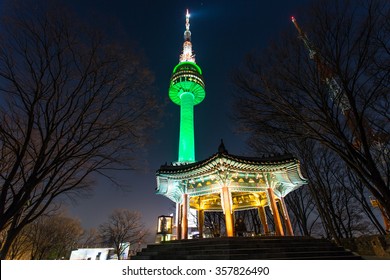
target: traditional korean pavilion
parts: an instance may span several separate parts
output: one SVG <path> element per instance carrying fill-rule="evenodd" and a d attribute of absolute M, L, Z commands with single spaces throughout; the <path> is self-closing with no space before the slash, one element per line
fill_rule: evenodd
<path fill-rule="evenodd" d="M 200 103 L 205 97 L 205 85 L 203 80 L 201 68 L 195 63 L 195 57 L 192 52 L 191 36 L 188 11 L 187 9 L 183 49 L 178 65 L 174 66 L 169 91 L 169 96 L 174 103 L 180 106 L 180 122 L 179 155 L 178 161 L 169 165 L 163 165 L 157 172 L 157 184 L 156 193 L 165 196 L 176 203 L 176 217 L 177 239 L 188 239 L 188 212 L 189 208 L 197 210 L 199 236 L 202 238 L 204 230 L 204 219 L 205 211 L 222 211 L 225 216 L 226 235 L 230 237 L 234 236 L 234 211 L 252 209 L 257 209 L 266 235 L 270 233 L 267 221 L 266 208 L 268 206 L 273 216 L 276 235 L 283 236 L 285 227 L 287 235 L 294 235 L 284 198 L 287 194 L 303 185 L 306 181 L 301 174 L 299 161 L 289 154 L 259 158 L 253 157 L 246 157 L 229 154 L 222 140 L 217 153 L 204 160 L 196 161 L 195 156 L 193 112 L 194 106 Z"/>
<path fill-rule="evenodd" d="M 257 209 L 262 223 L 265 235 L 270 233 L 264 208 L 269 207 L 274 219 L 276 235 L 285 235 L 282 224 L 284 223 L 288 235 L 294 235 L 284 199 L 287 194 L 306 183 L 300 171 L 300 165 L 298 160 L 289 154 L 260 158 L 240 156 L 229 154 L 222 141 L 217 153 L 204 160 L 189 164 L 174 164 L 161 166 L 157 173 L 157 193 L 165 196 L 176 203 L 176 224 L 182 238 L 186 240 L 188 232 L 188 208 L 196 209 L 198 214 L 199 237 L 203 234 L 204 211 L 224 211 L 227 236 L 234 236 L 234 211 L 252 209 Z"/>

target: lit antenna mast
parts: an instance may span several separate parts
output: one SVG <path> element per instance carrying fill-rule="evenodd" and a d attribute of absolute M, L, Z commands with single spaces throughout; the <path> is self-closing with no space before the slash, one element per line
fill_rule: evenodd
<path fill-rule="evenodd" d="M 195 62 L 195 56 L 192 51 L 191 35 L 189 17 L 190 19 L 190 15 L 188 10 L 187 8 L 186 17 L 186 24 L 185 22 L 186 29 L 184 33 L 184 37 L 183 50 L 182 55 L 181 53 L 179 61 L 182 62 Z"/>
<path fill-rule="evenodd" d="M 356 123 L 352 120 L 351 115 L 352 114 L 350 104 L 347 97 L 344 93 L 341 88 L 337 82 L 334 78 L 334 74 L 328 65 L 324 62 L 322 57 L 316 50 L 314 46 L 300 27 L 294 17 L 290 17 L 299 34 L 299 37 L 303 42 L 306 48 L 309 52 L 310 59 L 314 60 L 316 64 L 320 74 L 321 78 L 325 81 L 329 88 L 329 91 L 331 95 L 331 99 L 340 107 L 354 136 L 354 145 L 357 149 L 360 148 L 361 142 L 359 137 L 355 137 L 356 135 Z M 388 233 L 390 230 L 390 219 L 385 212 L 383 207 L 377 199 L 371 199 L 372 206 L 379 208 L 383 217 L 386 230 Z M 368 141 L 370 145 L 373 140 L 377 143 L 376 144 L 380 146 L 382 141 L 379 136 L 373 133 L 370 127 L 367 122 L 363 118 L 363 123 L 365 127 L 368 131 Z M 384 135 L 386 136 L 381 137 L 388 137 L 388 135 Z"/>
<path fill-rule="evenodd" d="M 348 99 L 335 79 L 333 72 L 327 64 L 323 60 L 320 54 L 316 50 L 314 46 L 300 27 L 294 17 L 290 17 L 299 34 L 299 38 L 303 41 L 306 48 L 309 52 L 310 59 L 314 60 L 319 70 L 321 77 L 325 82 L 329 88 L 330 95 L 332 100 L 340 107 L 344 115 L 349 115 L 350 105 Z"/>

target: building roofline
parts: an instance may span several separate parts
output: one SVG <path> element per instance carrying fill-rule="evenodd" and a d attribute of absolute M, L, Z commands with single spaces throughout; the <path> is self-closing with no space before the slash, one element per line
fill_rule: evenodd
<path fill-rule="evenodd" d="M 240 156 L 228 153 L 224 146 L 222 141 L 219 147 L 218 152 L 203 160 L 192 163 L 179 163 L 179 162 L 168 164 L 167 163 L 163 165 L 157 170 L 157 174 L 164 173 L 175 173 L 186 172 L 205 166 L 214 160 L 223 158 L 240 163 L 246 164 L 250 164 L 258 166 L 263 165 L 267 167 L 276 167 L 279 165 L 284 165 L 288 163 L 299 163 L 298 159 L 291 154 L 290 153 L 280 154 L 263 155 L 262 157 L 256 157 Z"/>

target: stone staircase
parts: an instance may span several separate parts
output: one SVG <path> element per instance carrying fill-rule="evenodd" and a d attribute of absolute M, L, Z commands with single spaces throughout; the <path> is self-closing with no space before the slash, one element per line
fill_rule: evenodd
<path fill-rule="evenodd" d="M 246 237 L 197 239 L 169 241 L 158 244 L 150 244 L 135 256 L 130 259 L 137 260 L 224 260 L 228 259 L 235 260 L 255 259 L 280 260 L 288 259 L 295 260 L 309 260 L 362 259 L 361 257 L 325 239 L 317 239 L 305 237 L 278 237 Z"/>

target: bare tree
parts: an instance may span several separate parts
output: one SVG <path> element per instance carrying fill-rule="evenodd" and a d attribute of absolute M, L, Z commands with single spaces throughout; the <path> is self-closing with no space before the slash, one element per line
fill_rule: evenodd
<path fill-rule="evenodd" d="M 348 175 L 348 170 L 340 159 L 328 151 L 324 150 L 316 153 L 311 159 L 306 162 L 308 171 L 311 179 L 311 193 L 315 200 L 326 233 L 325 237 L 332 238 L 338 241 L 342 238 L 349 238 L 365 234 L 369 234 L 376 230 L 368 217 L 368 211 L 363 206 L 362 201 L 358 197 L 356 189 L 357 185 L 350 181 Z"/>
<path fill-rule="evenodd" d="M 304 176 L 308 178 L 309 184 L 291 193 L 285 198 L 295 231 L 303 235 L 320 236 L 333 239 L 338 242 L 342 238 L 368 234 L 375 232 L 384 233 L 383 229 L 376 219 L 371 207 L 369 207 L 366 194 L 362 188 L 361 182 L 356 180 L 340 158 L 336 156 L 333 152 L 310 140 L 294 141 L 294 139 L 284 139 L 280 136 L 284 132 L 276 132 L 272 135 L 263 136 L 254 132 L 249 141 L 254 153 L 291 151 L 300 156 L 302 160 Z"/>
<path fill-rule="evenodd" d="M 77 245 L 78 248 L 92 248 L 101 246 L 101 242 L 102 243 L 98 229 L 94 228 L 90 228 L 92 229 L 84 230 L 83 234 L 80 239 Z"/>
<path fill-rule="evenodd" d="M 7 230 L 6 237 L 1 243 L 0 259 L 5 258 L 12 242 L 22 228 L 36 219 L 55 201 L 74 197 L 89 190 L 92 173 L 107 176 L 106 170 L 114 168 L 132 168 L 132 151 L 144 142 L 145 129 L 151 125 L 154 118 L 150 117 L 157 105 L 149 91 L 153 79 L 151 74 L 133 50 L 119 43 L 111 43 L 103 33 L 80 22 L 70 10 L 54 1 L 8 1 L 1 23 L 0 46 L 0 231 Z"/>
<path fill-rule="evenodd" d="M 19 260 L 30 259 L 31 257 L 31 253 L 32 245 L 29 239 L 27 234 L 28 230 L 28 226 L 22 229 L 22 230 L 13 241 L 10 248 L 9 252 L 7 256 L 7 259 L 14 260 Z M 2 231 L 1 238 L 6 238 L 6 231 Z"/>
<path fill-rule="evenodd" d="M 100 235 L 102 242 L 108 246 L 113 246 L 118 257 L 118 260 L 120 260 L 123 253 L 130 246 L 137 246 L 144 241 L 148 233 L 144 226 L 141 222 L 141 217 L 140 213 L 128 210 L 129 209 L 117 209 L 109 216 L 108 221 L 99 226 Z"/>
<path fill-rule="evenodd" d="M 216 211 L 205 211 L 205 214 L 204 227 L 208 229 L 213 237 L 218 237 L 222 236 L 222 234 L 226 229 L 224 216 L 222 212 Z"/>
<path fill-rule="evenodd" d="M 301 21 L 313 46 L 314 53 L 309 54 L 293 26 L 265 51 L 258 55 L 249 55 L 245 65 L 235 74 L 235 83 L 240 94 L 237 98 L 240 109 L 236 117 L 244 129 L 257 135 L 299 142 L 310 140 L 335 153 L 379 202 L 390 218 L 390 130 L 389 113 L 390 109 L 389 90 L 390 73 L 389 69 L 390 53 L 390 5 L 388 1 L 375 0 L 341 1 L 326 1 L 321 0 L 312 2 Z M 329 81 L 330 77 L 338 85 L 341 95 L 332 90 Z M 344 103 L 348 104 L 347 110 Z"/>
<path fill-rule="evenodd" d="M 41 216 L 26 227 L 25 233 L 31 245 L 31 259 L 68 259 L 71 251 L 82 235 L 83 231 L 79 221 L 63 214 L 57 214 L 48 216 L 46 215 Z"/>
<path fill-rule="evenodd" d="M 373 207 L 371 203 L 371 196 L 368 190 L 364 187 L 363 183 L 358 179 L 354 173 L 347 169 L 346 172 L 347 176 L 338 179 L 344 179 L 344 186 L 345 184 L 345 180 L 347 180 L 349 186 L 347 190 L 348 190 L 349 195 L 353 196 L 356 200 L 360 202 L 362 209 L 366 214 L 366 216 L 371 222 L 375 227 L 380 234 L 387 234 L 383 225 L 383 220 L 378 220 L 379 216 L 373 211 Z"/>
<path fill-rule="evenodd" d="M 70 217 L 63 213 L 57 213 L 49 215 L 42 215 L 31 223 L 24 227 L 14 240 L 10 248 L 7 258 L 12 259 L 68 259 L 72 250 L 79 240 L 83 232 L 82 228 L 79 221 Z"/>
<path fill-rule="evenodd" d="M 310 190 L 311 186 L 311 182 L 309 180 L 309 184 L 307 187 L 303 187 L 288 194 L 285 199 L 290 216 L 292 221 L 292 225 L 295 233 L 304 236 L 319 236 L 323 232 L 321 224 L 320 215 L 317 210 L 315 202 L 311 194 Z"/>

